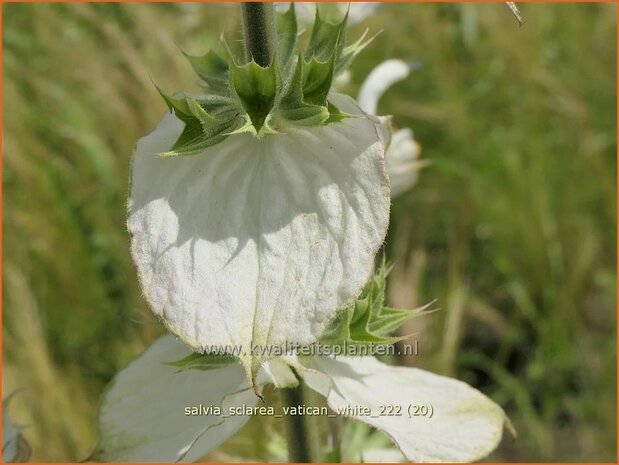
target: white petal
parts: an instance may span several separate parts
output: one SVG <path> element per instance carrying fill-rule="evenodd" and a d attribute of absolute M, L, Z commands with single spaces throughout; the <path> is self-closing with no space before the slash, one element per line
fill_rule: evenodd
<path fill-rule="evenodd" d="M 391 142 L 387 150 L 386 159 L 386 167 L 391 185 L 391 193 L 392 199 L 410 188 L 416 183 L 419 169 L 423 166 L 418 159 L 421 150 L 419 145 L 413 138 L 413 134 L 411 130 L 407 128 L 396 131 L 391 138 Z"/>
<path fill-rule="evenodd" d="M 408 460 L 416 462 L 460 462 L 473 461 L 483 458 L 496 448 L 501 438 L 506 418 L 502 408 L 478 391 L 462 382 L 414 368 L 395 367 L 384 364 L 372 357 L 342 358 L 314 357 L 309 365 L 317 371 L 299 370 L 310 387 L 323 394 L 328 390 L 327 400 L 330 407 L 341 414 L 343 408 L 360 406 L 370 408 L 371 414 L 346 415 L 369 424 L 384 432 L 390 436 Z M 433 417 L 409 415 L 409 408 L 413 405 L 432 405 Z M 380 416 L 381 408 L 395 408 L 394 413 L 401 407 L 401 416 Z M 326 377 L 330 378 L 331 390 L 327 389 Z"/>
<path fill-rule="evenodd" d="M 252 344 L 262 346 L 313 342 L 335 311 L 355 298 L 371 275 L 374 257 L 385 237 L 389 213 L 389 189 L 384 167 L 384 149 L 373 121 L 366 117 L 348 118 L 341 123 L 307 129 L 292 129 L 288 132 L 258 139 L 246 134 L 235 135 L 197 155 L 162 159 L 156 154 L 168 150 L 182 131 L 183 123 L 168 113 L 154 132 L 139 141 L 134 155 L 128 225 L 132 238 L 131 249 L 144 293 L 155 313 L 163 318 L 168 328 L 194 349 L 205 350 L 213 346 L 241 346 L 247 352 Z M 345 112 L 361 115 L 359 108 L 349 97 L 333 95 L 333 102 Z M 259 364 L 257 358 L 243 363 L 255 373 Z"/>
<path fill-rule="evenodd" d="M 377 112 L 378 101 L 385 91 L 395 83 L 407 77 L 410 73 L 411 69 L 410 65 L 399 59 L 390 59 L 383 62 L 373 69 L 367 77 L 361 87 L 358 98 L 359 105 L 364 112 L 375 115 Z"/>
<path fill-rule="evenodd" d="M 160 338 L 139 357 L 117 375 L 104 395 L 99 413 L 100 442 L 95 450 L 94 456 L 98 461 L 151 462 L 195 461 L 216 447 L 242 427 L 250 416 L 231 416 L 227 418 L 216 414 L 186 415 L 185 409 L 202 405 L 206 410 L 210 405 L 222 408 L 222 415 L 232 406 L 255 405 L 258 399 L 250 388 L 242 366 L 235 364 L 208 371 L 192 370 L 180 371 L 176 368 L 165 364 L 183 358 L 191 353 L 185 346 L 169 334 Z"/>

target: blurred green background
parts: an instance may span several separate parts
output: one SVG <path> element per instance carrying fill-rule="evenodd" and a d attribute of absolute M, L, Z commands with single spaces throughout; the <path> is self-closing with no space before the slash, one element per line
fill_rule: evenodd
<path fill-rule="evenodd" d="M 543 461 L 616 461 L 616 4 L 522 4 L 526 24 L 520 28 L 504 4 L 387 4 L 349 33 L 353 39 L 366 27 L 382 33 L 355 63 L 346 90 L 354 96 L 367 73 L 385 58 L 421 62 L 422 68 L 387 92 L 379 107 L 380 114 L 393 114 L 396 126 L 413 128 L 430 165 L 422 171 L 418 185 L 394 202 L 392 223 L 386 247 L 389 260 L 395 263 L 389 287 L 391 304 L 410 308 L 432 301 L 442 310 L 413 321 L 422 354 L 401 362 L 456 376 L 481 389 L 506 409 L 520 436 L 506 439 L 490 460 Z M 82 460 L 95 439 L 95 416 L 99 395 L 113 375 L 163 331 L 142 299 L 130 257 L 124 220 L 130 152 L 135 141 L 152 130 L 165 108 L 149 76 L 166 91 L 197 90 L 197 82 L 179 49 L 195 54 L 205 52 L 225 30 L 233 43 L 240 37 L 238 4 L 4 4 L 3 8 L 3 396 L 20 388 L 11 410 L 34 450 L 33 460 Z M 251 422 L 233 442 L 237 453 L 254 442 Z"/>

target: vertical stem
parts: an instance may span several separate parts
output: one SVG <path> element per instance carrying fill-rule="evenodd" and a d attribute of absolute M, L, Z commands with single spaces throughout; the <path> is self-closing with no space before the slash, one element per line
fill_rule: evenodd
<path fill-rule="evenodd" d="M 284 418 L 286 422 L 286 432 L 289 455 L 289 462 L 302 463 L 313 463 L 319 461 L 319 442 L 317 426 L 312 415 L 296 415 L 284 414 Z M 289 408 L 294 408 L 307 405 L 308 391 L 301 379 L 299 386 L 295 388 L 280 389 L 282 405 Z"/>
<path fill-rule="evenodd" d="M 256 63 L 263 67 L 267 67 L 271 62 L 273 56 L 275 44 L 275 30 L 273 4 L 265 2 L 244 2 L 242 5 L 242 12 L 246 58 L 248 62 L 253 58 Z"/>

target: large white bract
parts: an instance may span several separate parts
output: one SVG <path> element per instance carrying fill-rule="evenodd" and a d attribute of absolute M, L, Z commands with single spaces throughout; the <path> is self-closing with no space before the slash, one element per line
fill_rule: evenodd
<path fill-rule="evenodd" d="M 128 222 L 132 252 L 143 291 L 154 313 L 161 317 L 168 328 L 190 346 L 199 351 L 236 346 L 247 352 L 240 358 L 253 379 L 261 363 L 269 354 L 247 354 L 253 345 L 261 351 L 288 343 L 312 343 L 337 310 L 355 299 L 371 275 L 375 256 L 385 237 L 389 214 L 389 186 L 384 167 L 384 147 L 378 133 L 377 123 L 364 115 L 350 98 L 333 94 L 332 101 L 343 111 L 355 115 L 336 124 L 307 128 L 291 128 L 285 133 L 258 138 L 247 134 L 232 135 L 200 154 L 182 157 L 164 158 L 157 155 L 169 150 L 183 130 L 184 124 L 172 114 L 167 114 L 154 131 L 138 142 L 133 158 Z"/>
<path fill-rule="evenodd" d="M 166 335 L 157 340 L 145 353 L 117 375 L 103 397 L 99 413 L 99 427 L 100 439 L 90 460 L 106 462 L 178 462 L 189 462 L 197 460 L 208 451 L 218 446 L 228 437 L 236 433 L 249 419 L 245 416 L 225 418 L 217 414 L 207 415 L 200 411 L 195 415 L 186 415 L 186 409 L 200 406 L 221 408 L 225 411 L 232 406 L 253 405 L 259 401 L 251 389 L 241 366 L 236 364 L 209 371 L 192 370 L 182 371 L 167 364 L 190 354 L 190 350 L 171 335 Z"/>
<path fill-rule="evenodd" d="M 280 388 L 294 386 L 296 380 L 291 367 L 302 377 L 309 387 L 325 397 L 328 404 L 334 412 L 368 424 L 386 433 L 403 455 L 393 449 L 371 450 L 371 444 L 358 452 L 369 461 L 401 461 L 403 457 L 412 462 L 462 462 L 479 460 L 494 450 L 501 438 L 505 423 L 510 426 L 502 409 L 483 394 L 462 382 L 414 368 L 388 366 L 371 357 L 345 357 L 334 359 L 322 356 L 299 358 L 292 356 L 272 360 L 264 364 L 256 380 L 259 385 L 273 384 Z M 159 339 L 138 358 L 116 376 L 103 398 L 99 414 L 100 441 L 91 459 L 99 461 L 136 462 L 140 461 L 177 462 L 196 461 L 234 435 L 251 417 L 246 412 L 259 403 L 240 365 L 232 364 L 208 371 L 194 370 L 180 370 L 164 363 L 190 355 L 190 350 L 171 335 L 165 335 Z M 433 406 L 433 416 L 407 416 L 410 404 Z M 400 415 L 386 415 L 388 407 L 401 408 Z M 198 408 L 197 415 L 187 415 L 187 408 Z M 360 414 L 359 407 L 370 409 L 371 414 Z M 237 410 L 247 406 L 239 414 L 231 415 L 231 409 Z M 220 411 L 207 411 L 210 406 Z"/>
<path fill-rule="evenodd" d="M 473 462 L 485 457 L 496 448 L 502 437 L 504 425 L 510 426 L 501 407 L 480 392 L 463 382 L 415 368 L 389 366 L 371 357 L 344 357 L 337 359 L 326 357 L 313 357 L 305 367 L 296 366 L 309 386 L 326 397 L 331 409 L 343 415 L 366 423 L 386 433 L 395 443 L 407 459 L 413 462 Z M 368 415 L 355 409 L 360 406 L 369 409 L 374 415 Z M 432 415 L 419 414 L 427 409 L 432 408 Z"/>

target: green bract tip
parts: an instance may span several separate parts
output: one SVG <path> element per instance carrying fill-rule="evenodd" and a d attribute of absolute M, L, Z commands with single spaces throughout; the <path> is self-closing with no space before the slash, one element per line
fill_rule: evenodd
<path fill-rule="evenodd" d="M 196 98 L 183 94 L 168 96 L 158 89 L 168 107 L 185 125 L 183 132 L 171 149 L 161 156 L 193 155 L 220 142 L 231 134 L 250 133 L 259 138 L 269 134 L 285 132 L 287 128 L 297 126 L 309 127 L 335 123 L 352 116 L 339 110 L 328 98 L 334 78 L 350 64 L 356 55 L 370 43 L 372 38 L 366 39 L 367 31 L 353 44 L 345 46 L 347 15 L 338 23 L 330 23 L 322 18 L 318 9 L 308 45 L 305 50 L 300 50 L 297 40 L 298 32 L 294 4 L 284 13 L 277 14 L 277 48 L 270 66 L 262 67 L 253 60 L 241 65 L 224 41 L 220 51 L 211 50 L 202 56 L 186 56 L 199 78 L 203 81 L 206 93 Z"/>

